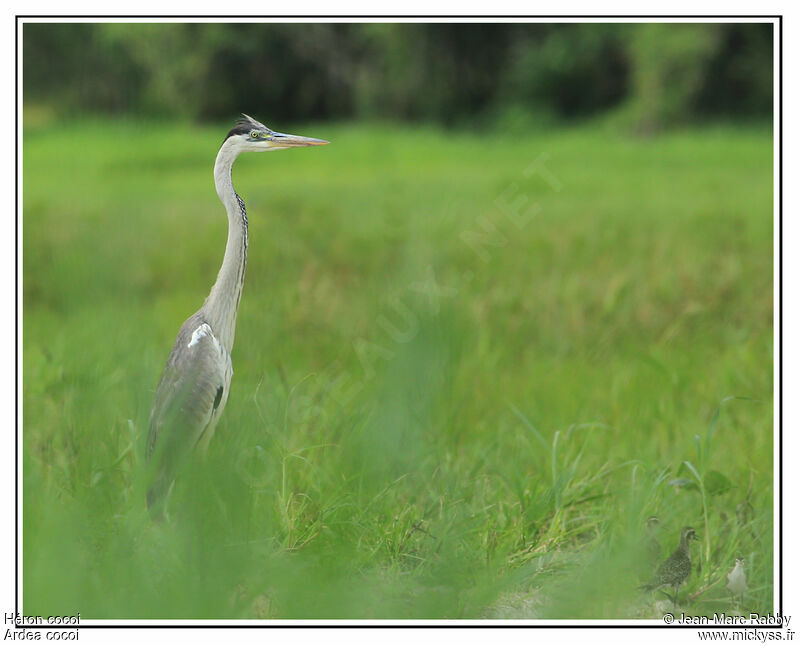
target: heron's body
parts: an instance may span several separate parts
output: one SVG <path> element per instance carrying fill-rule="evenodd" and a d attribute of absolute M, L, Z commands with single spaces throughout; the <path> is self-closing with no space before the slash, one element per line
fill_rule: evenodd
<path fill-rule="evenodd" d="M 183 458 L 195 447 L 205 450 L 227 401 L 233 372 L 231 356 L 234 342 L 236 319 L 245 276 L 248 241 L 248 221 L 244 202 L 233 188 L 231 171 L 234 161 L 241 152 L 271 150 L 328 143 L 321 140 L 276 133 L 246 115 L 230 132 L 219 150 L 214 169 L 216 191 L 228 215 L 228 235 L 224 258 L 216 281 L 202 307 L 185 321 L 180 330 L 155 393 L 150 418 L 146 457 L 154 465 L 147 495 L 148 506 L 160 513 Z"/>

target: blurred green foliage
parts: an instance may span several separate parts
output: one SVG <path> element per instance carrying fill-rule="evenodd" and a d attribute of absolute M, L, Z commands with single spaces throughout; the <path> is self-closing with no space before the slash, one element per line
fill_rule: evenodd
<path fill-rule="evenodd" d="M 719 25 L 704 25 L 655 23 L 640 26 L 633 37 L 631 47 L 635 64 L 633 68 L 633 109 L 639 120 L 638 125 L 645 130 L 657 128 L 662 124 L 686 121 L 694 111 L 693 99 L 697 96 L 708 66 L 708 60 L 718 46 Z"/>
<path fill-rule="evenodd" d="M 534 122 L 585 117 L 618 108 L 626 124 L 644 132 L 707 116 L 770 118 L 772 101 L 772 24 L 624 24 L 602 23 L 568 24 L 378 24 L 265 24 L 261 23 L 65 24 L 26 24 L 23 31 L 24 101 L 47 105 L 62 117 L 74 113 L 121 113 L 203 119 L 227 118 L 241 111 L 252 111 L 278 121 L 301 119 L 385 118 L 435 122 L 450 125 Z"/>
<path fill-rule="evenodd" d="M 81 614 L 93 618 L 482 618 L 592 618 L 659 617 L 658 596 L 636 591 L 654 568 L 641 554 L 644 519 L 657 513 L 662 557 L 675 547 L 680 526 L 692 524 L 704 538 L 693 550 L 695 568 L 680 596 L 689 614 L 773 610 L 773 304 L 772 135 L 767 127 L 720 127 L 659 134 L 645 141 L 585 126 L 511 136 L 408 126 L 307 124 L 299 132 L 332 140 L 324 149 L 242 156 L 233 177 L 250 213 L 250 259 L 238 323 L 231 396 L 205 460 L 190 463 L 175 485 L 169 523 L 152 524 L 144 507 L 143 448 L 153 391 L 180 323 L 201 304 L 220 266 L 227 224 L 212 184 L 212 163 L 227 124 L 103 119 L 24 130 L 22 243 L 23 609 L 26 614 Z M 725 576 L 737 556 L 745 557 L 750 590 L 739 608 L 725 589 Z M 529 171 L 542 154 L 552 177 Z"/>

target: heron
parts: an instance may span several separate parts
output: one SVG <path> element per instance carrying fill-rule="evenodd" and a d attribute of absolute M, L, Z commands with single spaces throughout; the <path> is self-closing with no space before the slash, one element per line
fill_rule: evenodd
<path fill-rule="evenodd" d="M 232 167 L 238 156 L 245 152 L 263 152 L 328 144 L 325 140 L 277 132 L 243 113 L 221 144 L 214 166 L 214 178 L 217 195 L 227 211 L 228 233 L 224 256 L 216 281 L 202 306 L 182 324 L 156 389 L 150 414 L 146 458 L 150 468 L 146 499 L 148 508 L 156 519 L 163 518 L 166 512 L 166 504 L 179 468 L 187 456 L 196 449 L 204 455 L 228 399 L 233 370 L 231 356 L 234 342 L 236 319 L 244 282 L 248 244 L 248 222 L 245 204 L 234 188 L 232 180 Z"/>

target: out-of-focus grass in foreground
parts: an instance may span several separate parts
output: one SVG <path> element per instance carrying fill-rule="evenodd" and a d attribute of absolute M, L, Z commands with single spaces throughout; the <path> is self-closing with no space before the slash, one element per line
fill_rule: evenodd
<path fill-rule="evenodd" d="M 243 156 L 234 169 L 235 185 L 248 204 L 251 228 L 249 265 L 238 325 L 231 396 L 206 460 L 187 467 L 172 493 L 170 522 L 153 526 L 145 511 L 141 475 L 150 399 L 179 326 L 203 302 L 221 261 L 227 224 L 213 187 L 212 163 L 225 129 L 109 121 L 25 130 L 23 171 L 23 609 L 26 614 L 80 614 L 85 618 L 311 618 L 656 617 L 661 596 L 636 590 L 652 570 L 642 547 L 644 518 L 658 514 L 662 559 L 676 546 L 681 525 L 693 524 L 703 539 L 693 550 L 695 567 L 679 603 L 692 612 L 772 611 L 773 324 L 771 132 L 716 127 L 641 140 L 585 129 L 514 136 L 381 126 L 272 126 L 333 141 L 323 149 Z M 745 557 L 750 590 L 739 607 L 723 587 L 736 556 Z"/>

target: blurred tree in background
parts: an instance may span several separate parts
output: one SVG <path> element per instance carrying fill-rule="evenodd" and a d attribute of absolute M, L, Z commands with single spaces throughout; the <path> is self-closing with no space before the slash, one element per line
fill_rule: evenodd
<path fill-rule="evenodd" d="M 604 23 L 560 24 L 408 24 L 122 23 L 110 24 L 38 23 L 23 27 L 23 97 L 26 105 L 47 106 L 62 115 L 109 113 L 202 119 L 227 118 L 245 108 L 279 121 L 316 119 L 381 118 L 436 122 L 447 125 L 488 124 L 498 120 L 550 121 L 586 118 L 613 110 L 642 132 L 704 118 L 769 118 L 772 110 L 772 24 L 618 24 Z"/>
<path fill-rule="evenodd" d="M 645 131 L 657 129 L 663 125 L 687 121 L 696 111 L 695 99 L 708 74 L 708 61 L 719 47 L 720 25 L 654 23 L 641 25 L 634 31 L 630 46 L 632 67 L 631 107 L 638 127 Z"/>

